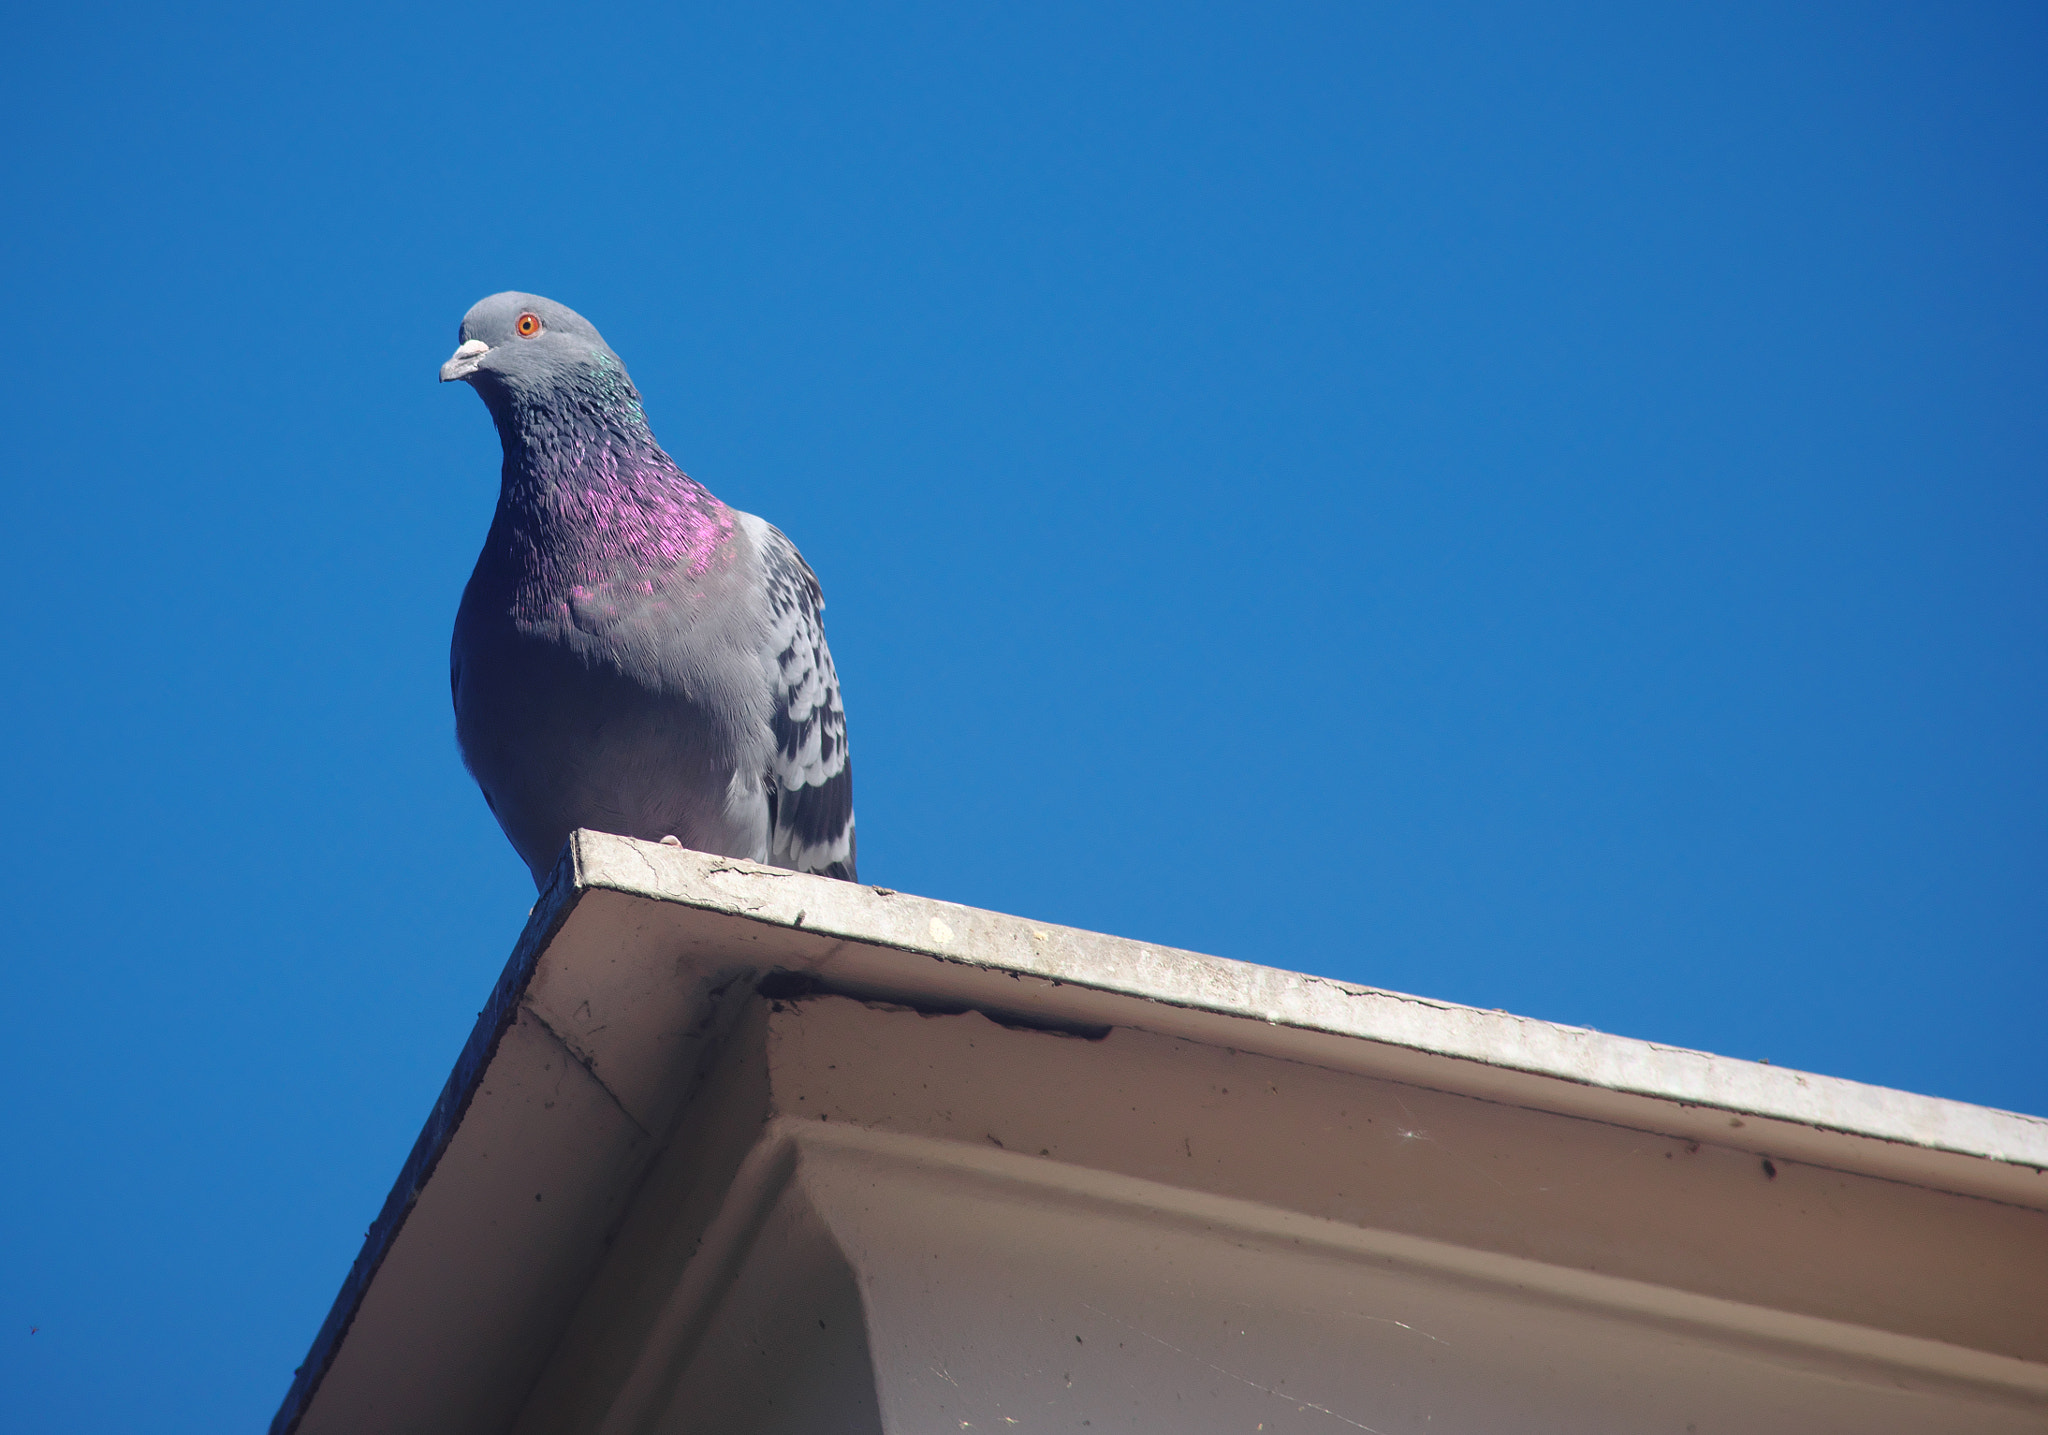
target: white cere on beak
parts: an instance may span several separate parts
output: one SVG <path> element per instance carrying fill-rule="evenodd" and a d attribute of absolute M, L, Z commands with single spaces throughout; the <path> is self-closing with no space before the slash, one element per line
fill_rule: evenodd
<path fill-rule="evenodd" d="M 490 346 L 480 340 L 471 339 L 463 342 L 440 368 L 440 381 L 447 382 L 464 378 L 477 370 L 484 355 L 489 352 Z"/>

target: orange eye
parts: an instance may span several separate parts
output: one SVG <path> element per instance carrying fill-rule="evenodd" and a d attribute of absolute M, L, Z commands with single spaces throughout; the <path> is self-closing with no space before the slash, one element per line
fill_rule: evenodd
<path fill-rule="evenodd" d="M 521 313 L 514 326 L 519 337 L 530 338 L 541 332 L 542 324 L 538 316 L 530 312 Z"/>

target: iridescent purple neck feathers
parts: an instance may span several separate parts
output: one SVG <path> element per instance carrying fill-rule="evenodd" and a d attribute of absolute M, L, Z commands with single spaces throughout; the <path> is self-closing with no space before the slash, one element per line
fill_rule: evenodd
<path fill-rule="evenodd" d="M 730 509 L 675 464 L 651 435 L 637 392 L 615 357 L 599 352 L 583 372 L 564 376 L 541 391 L 501 388 L 484 392 L 505 448 L 497 528 L 523 578 L 521 596 L 551 609 L 563 591 L 623 582 L 645 592 L 674 576 L 701 577 L 723 560 L 735 529 Z"/>

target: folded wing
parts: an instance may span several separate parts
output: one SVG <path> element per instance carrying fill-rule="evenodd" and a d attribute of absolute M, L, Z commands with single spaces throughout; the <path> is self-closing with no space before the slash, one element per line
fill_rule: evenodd
<path fill-rule="evenodd" d="M 770 808 L 770 863 L 801 871 L 857 881 L 851 770 L 839 685 L 821 620 L 824 603 L 816 577 L 789 540 L 777 529 L 764 524 L 763 560 L 770 617 L 771 678 L 774 704 L 771 723 L 775 745 L 766 782 Z"/>

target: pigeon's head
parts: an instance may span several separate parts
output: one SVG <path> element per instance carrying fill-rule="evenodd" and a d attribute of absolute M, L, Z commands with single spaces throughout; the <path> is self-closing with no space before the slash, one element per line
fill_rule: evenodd
<path fill-rule="evenodd" d="M 544 297 L 506 291 L 481 300 L 468 311 L 461 324 L 459 346 L 440 369 L 441 381 L 468 380 L 496 411 L 500 398 L 544 402 L 554 392 L 570 387 L 583 387 L 601 373 L 630 388 L 622 365 L 593 326 L 579 314 Z"/>

